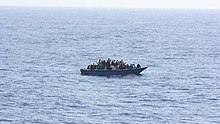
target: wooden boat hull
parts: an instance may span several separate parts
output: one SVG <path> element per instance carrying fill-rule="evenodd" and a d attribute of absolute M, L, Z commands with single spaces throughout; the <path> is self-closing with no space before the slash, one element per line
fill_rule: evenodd
<path fill-rule="evenodd" d="M 82 75 L 89 75 L 98 76 L 102 76 L 117 75 L 127 75 L 132 74 L 139 75 L 142 71 L 146 69 L 148 67 L 144 67 L 142 68 L 127 69 L 119 70 L 92 70 L 82 69 L 80 70 Z"/>

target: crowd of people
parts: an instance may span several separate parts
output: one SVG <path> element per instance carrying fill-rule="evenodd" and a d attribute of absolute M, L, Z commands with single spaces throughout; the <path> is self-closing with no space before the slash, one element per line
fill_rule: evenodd
<path fill-rule="evenodd" d="M 102 60 L 101 59 L 96 63 L 98 64 L 94 64 L 94 63 L 90 65 L 88 65 L 87 69 L 92 69 L 90 70 L 99 69 L 111 69 L 109 70 L 114 69 L 126 69 L 139 68 L 141 67 L 138 63 L 136 67 L 135 64 L 130 64 L 130 65 L 125 62 L 122 60 L 118 61 L 120 60 L 110 60 L 112 59 Z"/>

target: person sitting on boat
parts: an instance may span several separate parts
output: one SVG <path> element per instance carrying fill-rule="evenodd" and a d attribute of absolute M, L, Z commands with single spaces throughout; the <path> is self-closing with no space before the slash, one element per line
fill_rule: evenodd
<path fill-rule="evenodd" d="M 137 64 L 137 68 L 140 68 L 141 67 L 140 64 Z"/>
<path fill-rule="evenodd" d="M 87 69 L 90 69 L 90 65 L 89 66 L 88 64 Z"/>
<path fill-rule="evenodd" d="M 119 69 L 123 69 L 121 63 L 119 66 Z"/>
<path fill-rule="evenodd" d="M 98 65 L 100 65 L 102 61 L 101 58 L 100 60 L 99 58 Z"/>

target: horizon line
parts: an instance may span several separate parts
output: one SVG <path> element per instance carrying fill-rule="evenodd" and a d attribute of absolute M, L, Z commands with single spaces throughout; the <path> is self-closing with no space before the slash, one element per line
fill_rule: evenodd
<path fill-rule="evenodd" d="M 56 6 L 52 5 L 54 6 L 42 5 L 0 5 L 0 7 L 41 7 L 56 8 L 80 8 L 84 9 L 82 8 L 89 9 L 189 9 L 204 10 L 220 10 L 220 8 L 210 8 L 206 7 L 208 8 L 202 7 L 106 7 L 108 6 L 103 7 L 99 6 L 95 7 L 83 6 Z"/>

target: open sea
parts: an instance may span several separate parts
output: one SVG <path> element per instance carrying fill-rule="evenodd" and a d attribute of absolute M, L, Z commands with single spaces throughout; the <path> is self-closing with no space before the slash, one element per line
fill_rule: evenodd
<path fill-rule="evenodd" d="M 149 124 L 220 124 L 220 10 L 178 9 L 110 9 L 33 7 L 0 7 L 0 124 Z M 109 58 L 119 60 L 123 59 L 128 63 L 139 63 L 143 66 L 149 66 L 140 76 L 131 75 L 125 76 L 113 76 L 109 77 L 87 76 L 82 76 L 79 70 L 95 62 L 100 59 L 107 59 Z"/>

